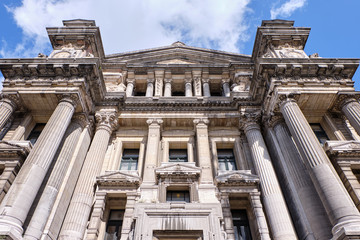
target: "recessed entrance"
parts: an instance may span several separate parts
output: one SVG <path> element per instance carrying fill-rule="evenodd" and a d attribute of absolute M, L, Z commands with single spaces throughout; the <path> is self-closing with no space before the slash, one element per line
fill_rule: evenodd
<path fill-rule="evenodd" d="M 168 231 L 164 230 L 166 231 L 154 231 L 153 234 L 153 240 L 201 240 L 203 239 L 203 235 L 201 230 L 197 231 L 192 230 L 190 231 L 185 230 L 171 231 L 173 230 Z"/>

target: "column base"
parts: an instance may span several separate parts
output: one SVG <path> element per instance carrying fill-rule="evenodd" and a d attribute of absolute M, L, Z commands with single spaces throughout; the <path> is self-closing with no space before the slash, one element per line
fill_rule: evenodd
<path fill-rule="evenodd" d="M 333 235 L 332 240 L 345 240 L 356 239 L 360 239 L 360 221 L 356 220 L 352 220 L 348 221 L 335 225 L 332 231 L 333 233 Z"/>
<path fill-rule="evenodd" d="M 12 222 L 8 221 L 2 219 L 1 221 L 0 219 L 0 239 L 13 240 L 18 240 L 23 239 L 22 236 L 23 229 L 22 228 L 20 225 L 17 225 Z"/>

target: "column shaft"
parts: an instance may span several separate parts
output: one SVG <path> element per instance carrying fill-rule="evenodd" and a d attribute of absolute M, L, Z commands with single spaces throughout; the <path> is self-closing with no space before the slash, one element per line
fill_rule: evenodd
<path fill-rule="evenodd" d="M 14 234 L 22 234 L 22 226 L 44 178 L 53 158 L 69 124 L 75 108 L 73 100 L 69 98 L 64 98 L 59 103 L 39 137 L 34 147 L 27 158 L 18 175 L 0 207 L 0 233 L 10 228 Z"/>
<path fill-rule="evenodd" d="M 95 201 L 93 209 L 89 223 L 86 239 L 89 240 L 97 240 L 98 238 L 99 229 L 102 219 L 103 221 L 103 216 L 105 208 L 106 200 L 106 192 L 97 192 L 95 197 Z"/>
<path fill-rule="evenodd" d="M 191 97 L 192 95 L 192 83 L 191 85 L 192 80 L 190 79 L 185 79 L 185 96 L 187 97 Z"/>
<path fill-rule="evenodd" d="M 312 180 L 323 204 L 328 214 L 330 220 L 333 225 L 333 234 L 336 234 L 340 230 L 345 229 L 349 231 L 360 229 L 360 215 L 343 185 L 338 177 L 334 175 L 334 171 L 327 156 L 299 107 L 295 101 L 287 98 L 280 106 L 281 111 L 288 127 L 294 139 L 309 172 Z"/>
<path fill-rule="evenodd" d="M 262 192 L 263 200 L 274 239 L 293 239 L 291 240 L 297 239 L 297 237 L 282 194 L 268 151 L 261 133 L 259 125 L 253 122 L 250 122 L 246 125 L 244 130 L 249 143 L 256 171 L 260 179 L 260 185 Z"/>
<path fill-rule="evenodd" d="M 256 193 L 250 193 L 250 202 L 253 214 L 254 214 L 256 221 L 257 225 L 257 229 L 256 236 L 252 236 L 254 237 L 254 239 L 270 240 L 269 231 L 265 216 L 261 202 L 260 197 L 260 193 L 258 192 L 254 192 Z"/>
<path fill-rule="evenodd" d="M 308 235 L 309 233 L 313 233 L 313 239 L 331 239 L 331 226 L 325 210 L 315 188 L 312 183 L 310 177 L 302 160 L 294 144 L 290 134 L 284 122 L 280 122 L 274 126 L 274 132 L 276 136 L 276 140 L 278 141 L 279 155 L 278 161 L 280 166 L 279 170 L 283 170 L 283 174 L 286 179 L 286 185 L 288 196 L 293 201 L 289 204 L 294 207 L 294 210 L 298 215 L 299 222 L 302 222 L 303 231 L 300 235 Z"/>
<path fill-rule="evenodd" d="M 69 166 L 64 178 L 63 182 L 59 190 L 59 195 L 56 199 L 50 214 L 47 221 L 41 240 L 50 239 L 57 239 L 67 210 L 73 193 L 86 156 L 88 150 L 90 145 L 91 139 L 91 125 L 88 124 L 84 129 L 77 144 Z"/>
<path fill-rule="evenodd" d="M 204 96 L 206 97 L 210 97 L 211 95 L 209 81 L 207 78 L 207 81 L 204 81 L 203 79 L 203 88 Z"/>
<path fill-rule="evenodd" d="M 57 156 L 54 158 L 56 161 L 55 165 L 41 196 L 34 213 L 24 235 L 24 239 L 31 239 L 35 240 L 40 238 L 45 227 L 45 225 L 49 216 L 59 191 L 59 189 L 64 178 L 66 172 L 71 160 L 71 158 L 82 131 L 82 127 L 80 123 L 74 120 L 69 126 L 65 134 L 64 139 L 62 143 L 62 147 L 57 151 Z"/>
<path fill-rule="evenodd" d="M 14 112 L 17 106 L 16 103 L 8 98 L 5 98 L 0 101 L 0 130 L 5 126 L 7 122 L 10 118 Z"/>
<path fill-rule="evenodd" d="M 171 83 L 171 79 L 165 79 L 164 95 L 164 97 L 171 97 L 172 87 Z"/>
<path fill-rule="evenodd" d="M 127 82 L 126 93 L 126 97 L 130 97 L 133 96 L 133 95 L 135 80 L 129 80 L 128 78 Z"/>
<path fill-rule="evenodd" d="M 229 80 L 225 80 L 225 82 L 223 79 L 222 83 L 223 93 L 225 97 L 230 97 L 230 93 Z"/>
<path fill-rule="evenodd" d="M 348 101 L 343 105 L 341 109 L 342 111 L 350 122 L 353 127 L 357 132 L 360 136 L 360 104 L 357 100 L 353 99 L 350 99 L 350 101 Z"/>
<path fill-rule="evenodd" d="M 89 215 L 91 210 L 94 193 L 94 186 L 96 177 L 100 174 L 101 169 L 112 130 L 113 130 L 117 122 L 116 117 L 114 113 L 101 113 L 95 115 L 99 123 L 91 145 L 86 157 L 84 164 L 75 189 L 60 233 L 59 239 L 76 239 L 80 240 L 83 238 L 86 228 Z"/>
<path fill-rule="evenodd" d="M 146 96 L 147 97 L 152 97 L 153 95 L 154 89 L 153 82 L 154 84 L 154 79 L 148 79 L 147 83 Z"/>

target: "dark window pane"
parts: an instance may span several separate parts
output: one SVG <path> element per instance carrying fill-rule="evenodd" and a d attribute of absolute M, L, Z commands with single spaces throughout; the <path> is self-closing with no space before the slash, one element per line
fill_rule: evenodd
<path fill-rule="evenodd" d="M 32 143 L 33 146 L 36 142 L 41 133 L 45 126 L 45 124 L 43 123 L 37 123 L 29 135 L 27 139 L 28 140 Z"/>
<path fill-rule="evenodd" d="M 106 238 L 104 239 L 110 239 L 114 240 L 116 239 L 120 239 L 121 235 L 122 223 L 123 222 L 124 210 L 111 210 L 109 216 L 106 229 Z"/>
<path fill-rule="evenodd" d="M 247 216 L 246 210 L 233 210 L 231 211 L 232 215 L 234 229 L 235 239 L 238 240 L 251 240 L 251 234 L 250 230 L 249 223 Z"/>
<path fill-rule="evenodd" d="M 124 149 L 120 167 L 120 170 L 137 170 L 139 154 L 139 149 Z"/>
<path fill-rule="evenodd" d="M 168 190 L 167 193 L 167 201 L 172 202 L 178 201 L 179 202 L 190 202 L 189 191 L 176 191 Z"/>
<path fill-rule="evenodd" d="M 324 145 L 327 140 L 329 140 L 329 139 L 326 133 L 323 128 L 322 128 L 320 124 L 316 123 L 314 124 L 310 124 L 310 125 L 312 129 L 319 141 L 322 146 Z"/>
<path fill-rule="evenodd" d="M 169 152 L 169 162 L 186 162 L 188 161 L 187 150 L 188 149 L 170 149 Z"/>
<path fill-rule="evenodd" d="M 219 170 L 237 170 L 234 153 L 232 149 L 219 149 L 217 150 L 218 162 Z"/>

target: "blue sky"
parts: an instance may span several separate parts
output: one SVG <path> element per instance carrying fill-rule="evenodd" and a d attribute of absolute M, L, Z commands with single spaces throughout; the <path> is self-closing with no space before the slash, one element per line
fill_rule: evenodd
<path fill-rule="evenodd" d="M 135 50 L 168 45 L 178 40 L 182 41 L 188 45 L 248 54 L 252 53 L 253 45 L 257 27 L 262 21 L 274 18 L 294 20 L 295 26 L 312 27 L 305 49 L 306 54 L 319 53 L 320 57 L 333 58 L 360 58 L 360 21 L 359 16 L 360 0 L 210 0 L 105 0 L 101 2 L 96 0 L 0 0 L 0 58 L 36 57 L 39 52 L 49 54 L 52 50 L 46 32 L 45 27 L 63 26 L 61 20 L 79 18 L 94 19 L 100 28 L 106 54 Z M 360 69 L 353 78 L 356 89 L 360 91 Z"/>

